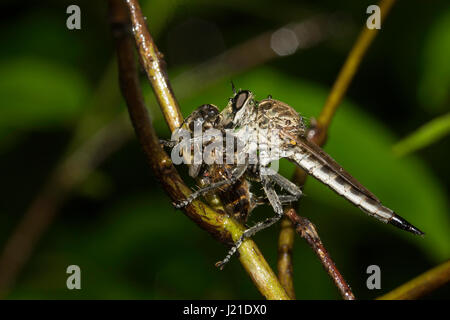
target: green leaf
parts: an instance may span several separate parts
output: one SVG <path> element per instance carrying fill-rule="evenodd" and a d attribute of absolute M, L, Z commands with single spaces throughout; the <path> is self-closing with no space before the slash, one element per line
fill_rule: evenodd
<path fill-rule="evenodd" d="M 46 60 L 26 57 L 18 57 L 18 58 L 0 62 L 0 95 L 2 99 L 2 106 L 0 110 L 0 135 L 17 131 L 35 129 L 51 126 L 61 126 L 72 120 L 82 110 L 87 91 L 85 80 L 73 69 L 63 65 L 56 64 Z"/>
<path fill-rule="evenodd" d="M 450 113 L 432 120 L 421 127 L 405 138 L 398 142 L 393 146 L 393 151 L 396 156 L 403 156 L 418 150 L 427 146 L 435 142 L 450 133 Z"/>

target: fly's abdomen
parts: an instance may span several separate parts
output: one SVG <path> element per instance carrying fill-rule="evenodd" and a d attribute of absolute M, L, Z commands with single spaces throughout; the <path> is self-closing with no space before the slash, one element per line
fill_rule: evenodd
<path fill-rule="evenodd" d="M 249 187 L 247 182 L 245 179 L 241 179 L 233 185 L 228 188 L 227 190 L 220 193 L 220 197 L 225 207 L 226 212 L 234 217 L 242 223 L 245 223 L 252 208 L 249 191 Z"/>
<path fill-rule="evenodd" d="M 294 157 L 295 162 L 309 174 L 325 184 L 337 193 L 359 207 L 368 214 L 375 217 L 387 224 L 394 215 L 393 211 L 385 207 L 378 201 L 371 198 L 362 192 L 347 181 L 340 175 L 328 166 L 317 159 L 314 155 L 305 153 L 297 153 Z"/>
<path fill-rule="evenodd" d="M 231 216 L 232 216 L 242 223 L 245 223 L 250 213 L 254 206 L 252 203 L 249 184 L 245 177 L 242 177 L 234 183 L 225 185 L 220 187 L 216 191 L 223 205 L 226 212 Z M 232 171 L 234 167 L 229 165 L 219 165 L 215 164 L 209 168 L 208 175 L 210 179 L 210 183 L 216 183 L 226 179 L 230 179 Z"/>

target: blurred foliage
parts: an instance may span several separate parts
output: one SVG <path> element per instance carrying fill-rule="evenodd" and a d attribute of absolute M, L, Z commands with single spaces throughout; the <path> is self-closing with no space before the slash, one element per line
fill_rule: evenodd
<path fill-rule="evenodd" d="M 444 137 L 450 133 L 450 113 L 432 120 L 421 127 L 414 132 L 410 135 L 397 143 L 393 147 L 393 152 L 398 156 L 403 156 L 407 154 L 415 151 L 419 149 L 427 146 L 435 142 Z"/>
<path fill-rule="evenodd" d="M 87 95 L 87 85 L 81 74 L 67 65 L 59 65 L 43 59 L 20 57 L 20 58 L 4 60 L 0 66 L 0 95 L 4 97 L 3 106 L 0 110 L 0 132 L 1 142 L 11 132 L 18 133 L 28 130 L 45 128 L 50 126 L 63 125 L 74 120 L 81 110 Z"/>
<path fill-rule="evenodd" d="M 448 63 L 450 55 L 450 6 L 440 14 L 430 28 L 429 35 L 424 47 L 422 77 L 419 83 L 419 88 L 418 93 L 420 101 L 424 107 L 433 109 L 437 111 L 448 109 L 450 102 L 450 64 Z"/>
<path fill-rule="evenodd" d="M 378 264 L 382 271 L 382 292 L 386 292 L 450 256 L 450 223 L 448 195 L 450 172 L 447 161 L 450 148 L 448 136 L 408 157 L 397 158 L 392 151 L 393 144 L 449 108 L 449 1 L 435 1 L 431 4 L 417 0 L 397 3 L 361 67 L 332 124 L 325 149 L 354 176 L 398 213 L 426 232 L 424 239 L 375 221 L 313 179 L 308 180 L 299 213 L 312 220 L 338 267 L 359 298 L 374 298 L 382 293 L 365 288 L 367 265 Z M 227 250 L 171 206 L 169 200 L 151 174 L 137 143 L 134 139 L 108 159 L 75 190 L 39 244 L 9 298 L 108 298 L 185 299 L 256 298 L 261 297 L 235 258 L 221 273 L 213 265 L 226 254 Z M 55 1 L 24 6 L 11 1 L 3 3 L 1 35 L 5 45 L 0 53 L 0 150 L 2 166 L 0 240 L 4 243 L 67 146 L 73 134 L 86 121 L 97 127 L 124 109 L 117 91 L 116 74 L 110 70 L 114 50 L 109 32 L 106 6 L 103 2 Z M 347 14 L 356 25 L 344 38 L 334 39 L 209 86 L 205 78 L 204 89 L 180 101 L 184 116 L 203 103 L 211 103 L 223 107 L 231 94 L 230 79 L 239 87 L 251 89 L 260 100 L 269 94 L 291 105 L 305 117 L 310 118 L 317 115 L 356 35 L 366 16 L 365 9 L 371 1 L 324 1 L 319 4 L 284 1 L 229 1 L 223 2 L 162 0 L 141 2 L 157 42 L 167 59 L 170 75 L 174 76 L 229 48 L 269 30 L 322 13 L 330 13 L 339 10 Z M 301 299 L 336 299 L 339 295 L 314 254 L 302 240 L 297 239 L 294 251 L 295 294 Z M 275 271 L 278 228 L 274 227 L 254 237 Z M 65 8 L 74 2 L 82 8 L 82 30 L 70 31 L 65 28 Z M 143 84 L 156 128 L 162 137 L 168 137 L 168 131 L 144 77 Z M 66 267 L 72 264 L 80 265 L 82 272 L 82 291 L 66 290 Z M 264 206 L 253 213 L 251 223 L 274 213 Z M 281 173 L 289 177 L 294 166 L 281 160 Z M 449 288 L 443 288 L 430 297 L 450 297 Z M 211 25 L 213 29 L 202 31 L 200 26 Z M 190 39 L 179 44 L 173 39 Z M 93 131 L 84 131 L 84 139 Z M 209 39 L 212 33 L 219 39 Z"/>

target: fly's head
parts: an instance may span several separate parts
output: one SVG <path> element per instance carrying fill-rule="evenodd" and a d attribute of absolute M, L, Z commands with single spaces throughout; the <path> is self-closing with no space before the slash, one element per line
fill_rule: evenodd
<path fill-rule="evenodd" d="M 222 111 L 222 124 L 224 128 L 233 128 L 235 129 L 240 127 L 251 122 L 255 113 L 257 104 L 255 100 L 252 92 L 248 90 L 240 90 L 230 99 L 228 104 L 226 108 Z"/>

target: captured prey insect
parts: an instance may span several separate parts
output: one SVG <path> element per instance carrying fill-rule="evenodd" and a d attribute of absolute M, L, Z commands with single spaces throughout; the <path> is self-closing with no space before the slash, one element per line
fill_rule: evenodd
<path fill-rule="evenodd" d="M 283 215 L 282 203 L 298 200 L 302 193 L 300 188 L 289 180 L 270 169 L 271 162 L 284 158 L 289 160 L 323 183 L 372 217 L 418 235 L 424 235 L 422 232 L 390 209 L 382 205 L 379 199 L 349 174 L 334 160 L 319 147 L 306 138 L 306 126 L 301 116 L 291 106 L 270 97 L 257 103 L 252 92 L 248 90 L 237 91 L 221 113 L 215 105 L 203 105 L 193 112 L 181 126 L 192 133 L 197 125 L 201 130 L 214 129 L 218 130 L 223 134 L 229 134 L 244 146 L 241 150 L 227 148 L 226 152 L 215 152 L 215 157 L 221 159 L 230 154 L 234 162 L 208 164 L 203 162 L 190 163 L 189 172 L 191 176 L 206 180 L 203 186 L 188 197 L 176 204 L 177 208 L 185 206 L 200 196 L 217 191 L 226 208 L 227 213 L 236 217 L 244 222 L 252 209 L 262 201 L 250 193 L 249 181 L 253 180 L 261 184 L 268 201 L 274 210 L 276 215 L 254 225 L 247 229 L 231 249 L 225 259 L 217 264 L 220 268 L 228 261 L 245 239 L 277 222 Z M 204 145 L 205 139 L 194 136 L 190 141 L 194 143 L 194 147 L 183 154 L 192 160 L 190 152 L 195 151 L 195 144 Z M 275 184 L 289 194 L 283 195 L 276 193 Z M 174 140 L 167 143 L 172 148 L 179 142 Z M 244 161 L 235 161 L 244 154 Z"/>
<path fill-rule="evenodd" d="M 198 178 L 198 184 L 204 187 L 194 192 L 186 199 L 181 200 L 174 205 L 179 208 L 187 205 L 199 196 L 205 194 L 211 191 L 217 194 L 227 214 L 231 215 L 244 224 L 247 219 L 248 215 L 257 204 L 258 200 L 250 191 L 250 182 L 244 176 L 244 172 L 246 168 L 239 167 L 233 164 L 221 164 L 217 163 L 207 164 L 203 161 L 199 163 L 193 163 L 193 161 L 187 160 L 190 164 L 189 169 L 189 175 L 194 178 Z M 181 126 L 187 129 L 189 133 L 194 134 L 195 128 L 199 127 L 202 134 L 208 130 L 216 128 L 220 125 L 220 114 L 219 110 L 215 105 L 207 104 L 199 107 L 190 115 L 185 120 Z M 192 146 L 192 150 L 187 151 L 187 156 L 191 156 L 194 146 Z M 198 143 L 204 145 L 205 143 L 202 138 Z M 221 155 L 215 155 L 216 157 Z"/>

